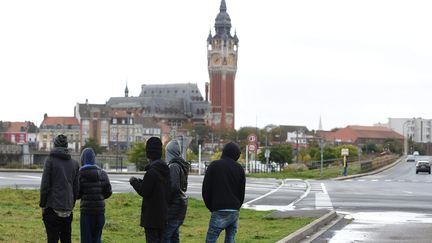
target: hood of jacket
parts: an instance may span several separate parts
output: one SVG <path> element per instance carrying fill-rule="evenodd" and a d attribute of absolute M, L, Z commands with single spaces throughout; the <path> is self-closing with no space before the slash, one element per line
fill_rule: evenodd
<path fill-rule="evenodd" d="M 54 147 L 50 152 L 50 156 L 51 156 L 65 160 L 67 160 L 71 159 L 71 156 L 68 149 L 64 147 Z"/>
<path fill-rule="evenodd" d="M 166 146 L 166 162 L 168 162 L 168 163 L 175 158 L 181 157 L 181 150 L 180 145 L 177 140 L 171 140 Z"/>
<path fill-rule="evenodd" d="M 241 151 L 239 145 L 233 142 L 228 142 L 223 148 L 222 152 L 222 156 L 221 157 L 229 158 L 235 161 L 236 161 L 239 159 Z"/>
<path fill-rule="evenodd" d="M 161 176 L 165 177 L 169 177 L 170 173 L 168 166 L 163 160 L 155 160 L 150 163 L 147 169 L 148 170 L 153 169 L 157 170 L 160 174 Z"/>
<path fill-rule="evenodd" d="M 187 175 L 190 169 L 190 163 L 186 161 L 183 158 L 179 157 L 175 157 L 177 158 L 173 158 L 169 163 L 169 165 L 172 164 L 176 164 L 180 165 L 183 170 L 185 173 Z"/>

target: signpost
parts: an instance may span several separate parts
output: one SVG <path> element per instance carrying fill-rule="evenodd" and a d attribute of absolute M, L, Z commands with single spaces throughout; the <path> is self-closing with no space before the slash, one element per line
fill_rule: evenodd
<path fill-rule="evenodd" d="M 247 138 L 248 142 L 247 149 L 247 156 L 249 152 L 253 152 L 252 153 L 257 151 L 257 137 L 254 133 L 250 133 Z M 248 172 L 248 162 L 246 158 L 246 172 Z M 254 159 L 256 160 L 255 156 Z M 250 162 L 249 165 L 250 167 Z"/>
<path fill-rule="evenodd" d="M 267 172 L 269 172 L 269 161 L 270 153 L 271 153 L 269 149 L 266 149 L 265 151 L 265 155 L 264 153 L 266 159 L 267 167 Z"/>
<path fill-rule="evenodd" d="M 349 149 L 345 148 L 341 149 L 341 155 L 342 155 L 344 159 L 343 158 L 343 163 L 344 167 L 343 174 L 345 177 L 347 174 L 347 162 L 346 158 L 349 154 Z"/>

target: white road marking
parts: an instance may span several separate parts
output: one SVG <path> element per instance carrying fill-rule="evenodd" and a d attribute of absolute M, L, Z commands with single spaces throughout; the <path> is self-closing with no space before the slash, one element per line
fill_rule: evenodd
<path fill-rule="evenodd" d="M 380 181 L 377 179 L 372 179 L 371 181 L 376 182 Z"/>
<path fill-rule="evenodd" d="M 17 175 L 17 177 L 27 178 L 32 179 L 41 179 L 41 177 L 39 176 L 35 176 L 21 175 Z"/>
<path fill-rule="evenodd" d="M 115 180 L 110 180 L 111 183 L 122 184 L 124 184 L 128 182 Z"/>
<path fill-rule="evenodd" d="M 389 179 L 384 180 L 387 182 L 391 182 L 393 180 Z"/>
<path fill-rule="evenodd" d="M 252 203 L 265 197 L 267 197 L 267 196 L 272 194 L 277 191 L 285 184 L 283 180 L 282 181 L 282 182 L 280 186 L 265 194 L 258 197 L 243 204 L 244 207 L 248 207 L 250 203 Z"/>
<path fill-rule="evenodd" d="M 318 209 L 324 208 L 327 209 L 333 209 L 333 206 L 327 191 L 325 186 L 323 182 L 322 184 L 321 182 L 322 192 L 319 192 L 315 193 L 315 207 Z"/>

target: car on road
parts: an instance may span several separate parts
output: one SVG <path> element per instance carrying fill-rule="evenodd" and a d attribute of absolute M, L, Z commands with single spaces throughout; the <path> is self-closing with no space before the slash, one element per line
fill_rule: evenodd
<path fill-rule="evenodd" d="M 406 162 L 415 162 L 416 160 L 416 158 L 412 155 L 408 155 L 406 159 Z"/>
<path fill-rule="evenodd" d="M 429 161 L 423 160 L 419 160 L 418 162 L 417 160 L 416 167 L 416 174 L 418 174 L 420 172 L 429 172 L 427 173 L 431 174 L 431 166 Z"/>

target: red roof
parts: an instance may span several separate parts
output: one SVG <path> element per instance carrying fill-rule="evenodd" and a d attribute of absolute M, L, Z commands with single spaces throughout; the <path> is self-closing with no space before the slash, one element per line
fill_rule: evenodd
<path fill-rule="evenodd" d="M 77 118 L 73 117 L 47 117 L 43 120 L 42 125 L 59 125 L 57 124 L 64 125 L 79 125 Z"/>
<path fill-rule="evenodd" d="M 348 127 L 337 130 L 333 132 L 319 132 L 320 136 L 324 137 L 327 140 L 339 140 L 343 142 L 355 142 L 359 139 L 376 139 L 374 140 L 391 138 L 398 139 L 405 139 L 402 135 L 389 128 L 384 127 L 370 126 L 346 126 Z"/>
<path fill-rule="evenodd" d="M 28 127 L 29 127 L 31 122 L 5 122 L 3 123 L 7 133 L 13 133 L 26 132 Z M 25 130 L 21 131 L 21 129 L 22 128 Z"/>

